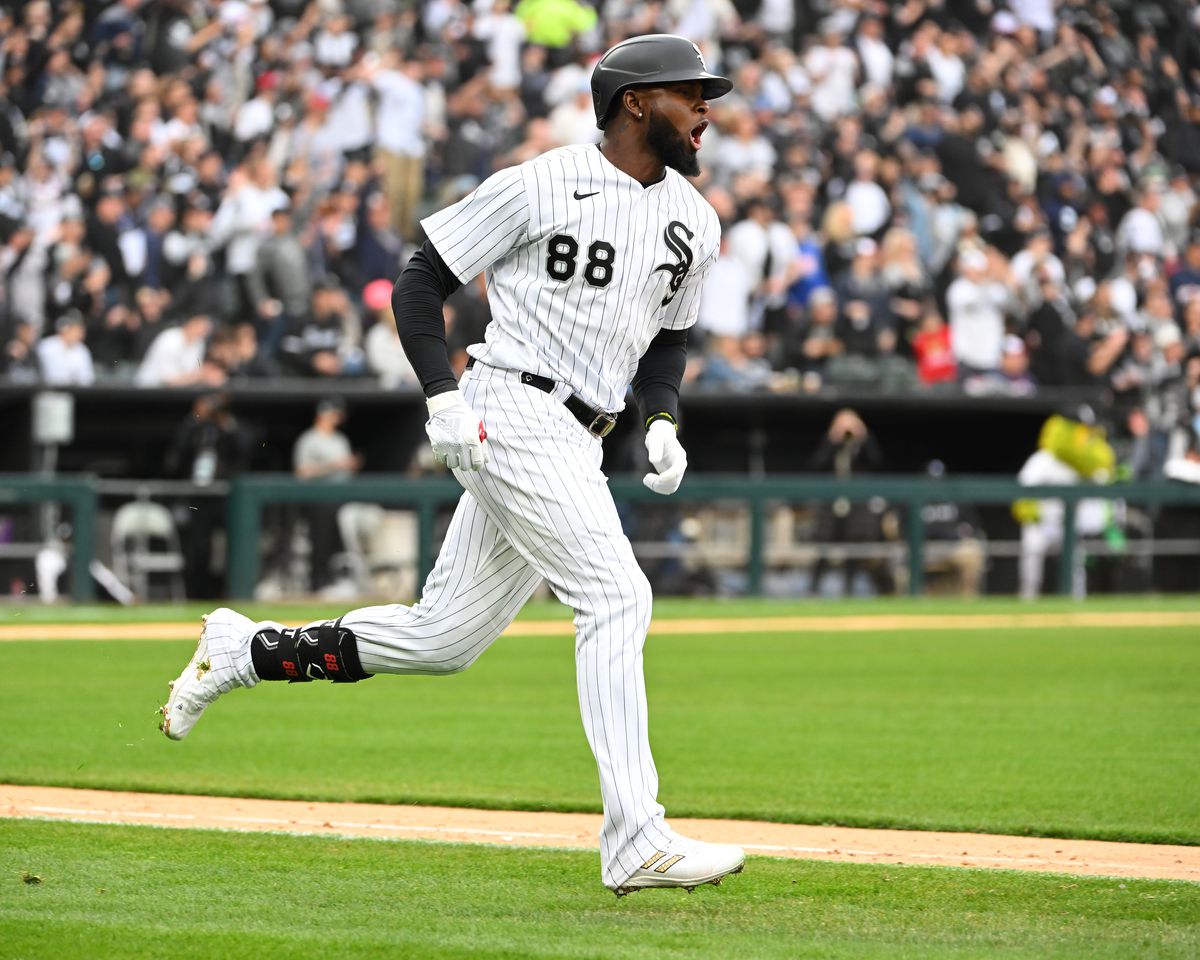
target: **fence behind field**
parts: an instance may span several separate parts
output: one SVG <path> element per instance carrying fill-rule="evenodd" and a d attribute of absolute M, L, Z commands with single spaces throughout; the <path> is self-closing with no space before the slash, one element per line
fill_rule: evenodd
<path fill-rule="evenodd" d="M 904 572 L 903 588 L 913 595 L 924 593 L 927 567 L 948 553 L 946 543 L 928 542 L 921 506 L 948 501 L 985 505 L 1005 505 L 1024 498 L 1054 498 L 1063 501 L 1067 520 L 1058 559 L 1058 591 L 1069 592 L 1072 562 L 1079 545 L 1073 517 L 1080 500 L 1098 497 L 1146 508 L 1173 507 L 1200 508 L 1200 487 L 1166 481 L 1068 487 L 1024 487 L 1009 479 L 961 476 L 934 481 L 910 476 L 873 476 L 848 480 L 811 476 L 777 476 L 753 479 L 742 476 L 700 474 L 690 477 L 673 498 L 662 498 L 645 489 L 637 478 L 616 477 L 609 484 L 618 503 L 637 510 L 646 506 L 724 510 L 745 520 L 690 543 L 648 540 L 634 535 L 635 549 L 643 559 L 696 556 L 737 571 L 746 594 L 761 595 L 769 568 L 811 564 L 824 556 L 886 558 Z M 72 533 L 67 543 L 72 597 L 81 602 L 96 595 L 89 567 L 96 556 L 96 531 L 101 502 L 126 499 L 224 500 L 227 535 L 226 592 L 230 598 L 251 598 L 260 579 L 264 510 L 270 506 L 359 502 L 401 508 L 415 516 L 414 580 L 419 583 L 434 563 L 438 512 L 456 501 L 462 489 L 450 478 L 416 478 L 399 475 L 360 477 L 334 484 L 300 481 L 287 474 L 251 475 L 206 488 L 160 481 L 104 481 L 88 474 L 43 479 L 32 475 L 0 475 L 0 513 L 6 503 L 55 503 L 70 506 Z M 901 520 L 895 539 L 873 543 L 816 542 L 779 533 L 780 505 L 885 501 Z M 1200 554 L 1200 541 L 1183 537 L 1127 543 L 1118 549 L 1130 556 Z M 1019 548 L 1011 539 L 987 543 L 989 557 L 1014 556 Z M 0 555 L 27 556 L 36 551 L 37 543 L 0 545 Z M 1111 553 L 1117 549 L 1095 539 L 1088 544 L 1089 553 Z"/>

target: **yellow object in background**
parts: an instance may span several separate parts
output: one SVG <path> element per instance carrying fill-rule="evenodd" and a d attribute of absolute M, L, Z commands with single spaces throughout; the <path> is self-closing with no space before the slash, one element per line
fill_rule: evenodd
<path fill-rule="evenodd" d="M 1040 519 L 1041 511 L 1039 500 L 1026 498 L 1015 501 L 1012 506 L 1012 515 L 1020 524 L 1035 523 Z"/>
<path fill-rule="evenodd" d="M 1086 478 L 1098 482 L 1107 482 L 1113 478 L 1115 463 L 1115 453 L 1107 440 L 1103 428 L 1090 425 L 1058 415 L 1052 415 L 1044 424 L 1039 437 L 1039 448 L 1045 450 Z"/>
<path fill-rule="evenodd" d="M 555 49 L 566 48 L 576 36 L 591 29 L 597 23 L 597 14 L 593 8 L 576 0 L 520 0 L 513 12 L 526 28 L 528 42 Z"/>

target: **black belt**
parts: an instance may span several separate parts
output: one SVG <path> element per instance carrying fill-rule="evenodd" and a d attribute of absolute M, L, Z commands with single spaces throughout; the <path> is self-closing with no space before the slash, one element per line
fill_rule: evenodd
<path fill-rule="evenodd" d="M 572 414 L 591 434 L 601 438 L 606 437 L 613 429 L 617 421 L 616 415 L 593 408 L 572 393 L 562 402 Z M 532 386 L 546 393 L 552 393 L 555 387 L 555 382 L 549 378 L 527 372 L 519 372 L 519 377 L 522 383 Z M 476 363 L 475 357 L 470 357 L 465 368 L 470 370 Z"/>

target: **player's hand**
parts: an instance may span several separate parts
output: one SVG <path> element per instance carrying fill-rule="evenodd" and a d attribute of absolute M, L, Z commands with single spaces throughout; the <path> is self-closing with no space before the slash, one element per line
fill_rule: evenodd
<path fill-rule="evenodd" d="M 687 467 L 686 453 L 677 438 L 675 425 L 664 419 L 652 421 L 645 438 L 648 456 L 651 463 L 658 472 L 646 474 L 642 481 L 646 487 L 659 494 L 668 495 L 674 493 L 679 487 Z"/>
<path fill-rule="evenodd" d="M 482 421 L 472 410 L 458 389 L 439 394 L 427 400 L 429 418 L 426 428 L 435 460 L 451 469 L 480 470 L 489 459 L 488 451 L 485 445 L 486 435 Z"/>

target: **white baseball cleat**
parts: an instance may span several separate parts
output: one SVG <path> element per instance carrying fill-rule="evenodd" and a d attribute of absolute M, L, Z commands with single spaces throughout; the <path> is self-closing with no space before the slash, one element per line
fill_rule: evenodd
<path fill-rule="evenodd" d="M 632 876 L 614 890 L 618 897 L 642 889 L 668 887 L 683 887 L 690 892 L 697 886 L 705 884 L 719 884 L 725 876 L 742 872 L 744 865 L 744 851 L 738 846 L 702 842 L 682 837 L 674 837 L 666 847 L 651 854 Z"/>
<path fill-rule="evenodd" d="M 202 630 L 195 652 L 179 677 L 168 684 L 171 690 L 167 703 L 157 711 L 163 716 L 158 728 L 171 740 L 181 740 L 188 734 L 205 710 L 222 694 L 245 683 L 238 678 L 233 655 L 245 648 L 255 625 L 254 621 L 227 608 L 219 608 L 202 618 Z"/>

